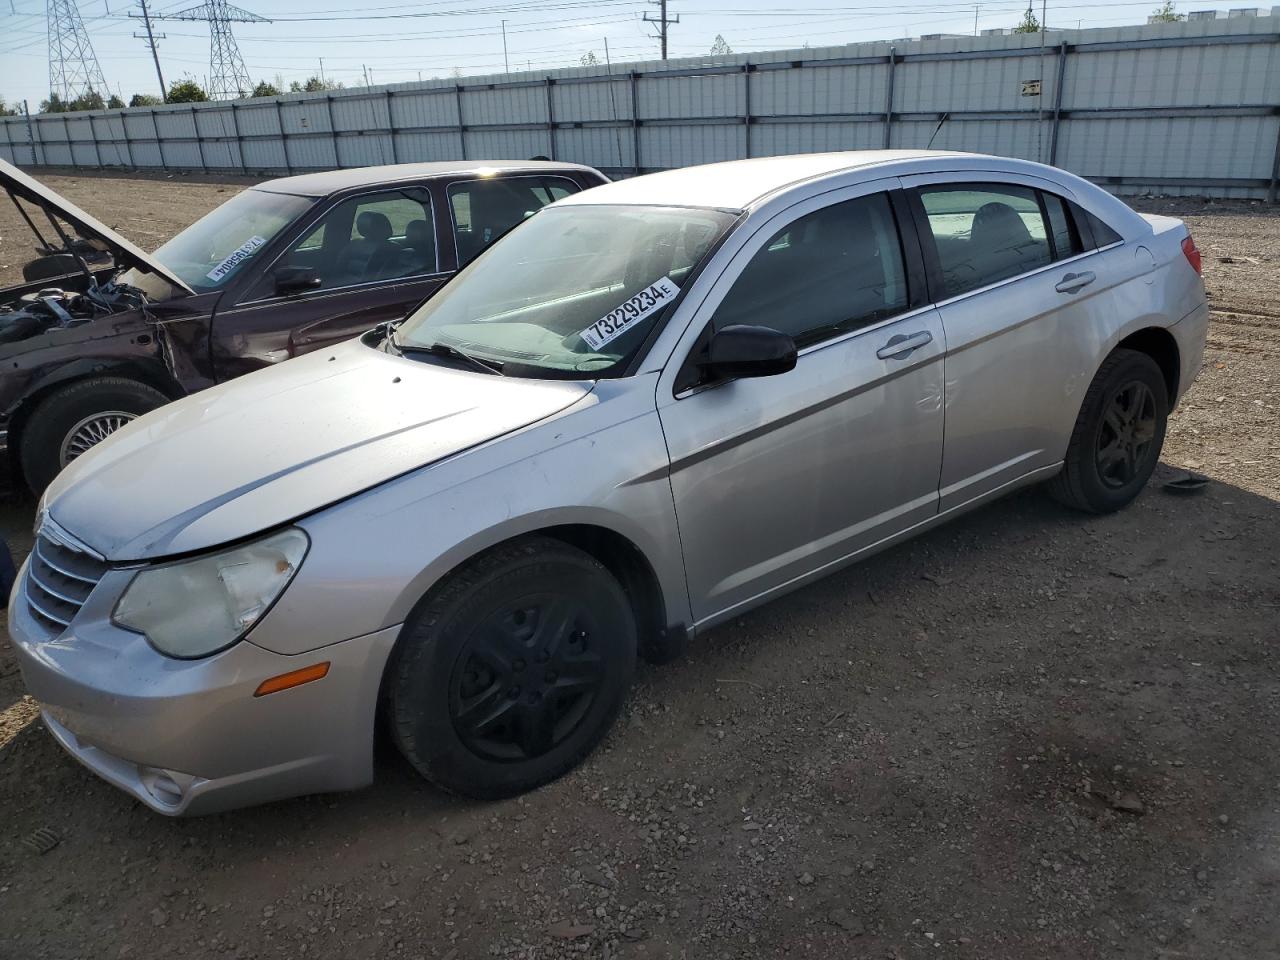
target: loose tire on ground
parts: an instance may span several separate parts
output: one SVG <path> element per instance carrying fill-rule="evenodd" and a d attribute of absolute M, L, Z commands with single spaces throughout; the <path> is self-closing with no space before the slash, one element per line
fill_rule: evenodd
<path fill-rule="evenodd" d="M 1119 348 L 1105 359 L 1086 393 L 1068 448 L 1062 471 L 1047 485 L 1051 495 L 1063 504 L 1090 513 L 1108 513 L 1126 506 L 1141 492 L 1157 465 L 1166 431 L 1169 402 L 1165 380 L 1159 366 L 1148 354 Z"/>
<path fill-rule="evenodd" d="M 153 388 L 134 380 L 120 377 L 103 377 L 78 381 L 56 391 L 43 399 L 32 413 L 22 433 L 20 444 L 20 461 L 25 478 L 33 492 L 40 493 L 63 468 L 62 453 L 64 444 L 78 427 L 97 414 L 117 413 L 137 417 L 167 403 L 169 398 Z"/>
<path fill-rule="evenodd" d="M 556 779 L 580 763 L 603 739 L 621 710 L 634 673 L 637 646 L 634 616 L 621 587 L 603 566 L 586 553 L 552 538 L 531 536 L 497 548 L 465 564 L 437 587 L 407 622 L 388 669 L 384 704 L 393 740 L 410 763 L 429 781 L 451 792 L 479 799 L 495 799 L 519 794 Z"/>

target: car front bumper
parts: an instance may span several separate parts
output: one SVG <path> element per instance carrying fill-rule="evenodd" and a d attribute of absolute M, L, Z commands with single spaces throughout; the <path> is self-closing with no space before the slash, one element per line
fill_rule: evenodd
<path fill-rule="evenodd" d="M 49 731 L 68 752 L 95 773 L 128 792 L 159 813 L 173 816 L 198 815 L 304 794 L 358 788 L 371 782 L 375 715 L 382 672 L 400 627 L 326 645 L 309 653 L 285 657 L 245 640 L 218 654 L 197 660 L 178 660 L 158 654 L 142 636 L 111 625 L 109 611 L 130 573 L 116 572 L 106 575 L 71 626 L 56 637 L 30 613 L 23 591 L 28 569 L 24 564 L 9 604 L 9 629 L 27 689 L 40 704 Z M 254 695 L 261 681 L 322 662 L 330 664 L 324 678 L 261 697 Z"/>

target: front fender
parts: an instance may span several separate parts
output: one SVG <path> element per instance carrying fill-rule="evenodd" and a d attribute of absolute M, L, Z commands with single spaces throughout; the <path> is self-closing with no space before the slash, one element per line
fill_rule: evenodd
<path fill-rule="evenodd" d="M 398 479 L 299 521 L 311 538 L 311 550 L 293 584 L 251 636 L 252 641 L 280 653 L 296 653 L 403 622 L 424 595 L 460 564 L 490 547 L 517 536 L 567 524 L 601 527 L 627 539 L 644 555 L 657 577 L 667 608 L 667 623 L 691 622 L 668 470 L 669 461 L 654 402 L 655 376 L 603 382 L 591 396 L 562 415 Z"/>

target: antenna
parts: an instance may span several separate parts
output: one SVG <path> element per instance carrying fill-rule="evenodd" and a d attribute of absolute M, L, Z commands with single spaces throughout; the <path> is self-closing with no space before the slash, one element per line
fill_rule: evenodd
<path fill-rule="evenodd" d="M 269 19 L 233 5 L 224 0 L 208 0 L 204 3 L 172 14 L 152 14 L 152 19 L 200 21 L 208 21 L 211 38 L 210 68 L 207 92 L 212 100 L 225 100 L 245 97 L 252 91 L 253 85 L 231 30 L 231 22 L 256 23 L 268 23 Z"/>
<path fill-rule="evenodd" d="M 91 92 L 110 92 L 79 12 L 75 0 L 48 0 L 47 13 L 48 36 L 49 76 L 50 92 L 67 102 Z"/>

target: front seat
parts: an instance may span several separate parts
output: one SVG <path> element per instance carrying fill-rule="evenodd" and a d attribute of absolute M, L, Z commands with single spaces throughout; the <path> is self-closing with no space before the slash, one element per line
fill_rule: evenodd
<path fill-rule="evenodd" d="M 352 283 L 379 278 L 388 266 L 395 263 L 401 252 L 401 248 L 390 241 L 392 226 L 386 214 L 366 210 L 357 216 L 355 225 L 358 236 L 349 243 L 339 258 L 338 271 L 343 282 Z"/>
<path fill-rule="evenodd" d="M 437 269 L 434 231 L 433 226 L 424 219 L 418 219 L 409 222 L 406 227 L 404 247 L 401 253 L 401 262 L 406 276 L 433 272 Z"/>

